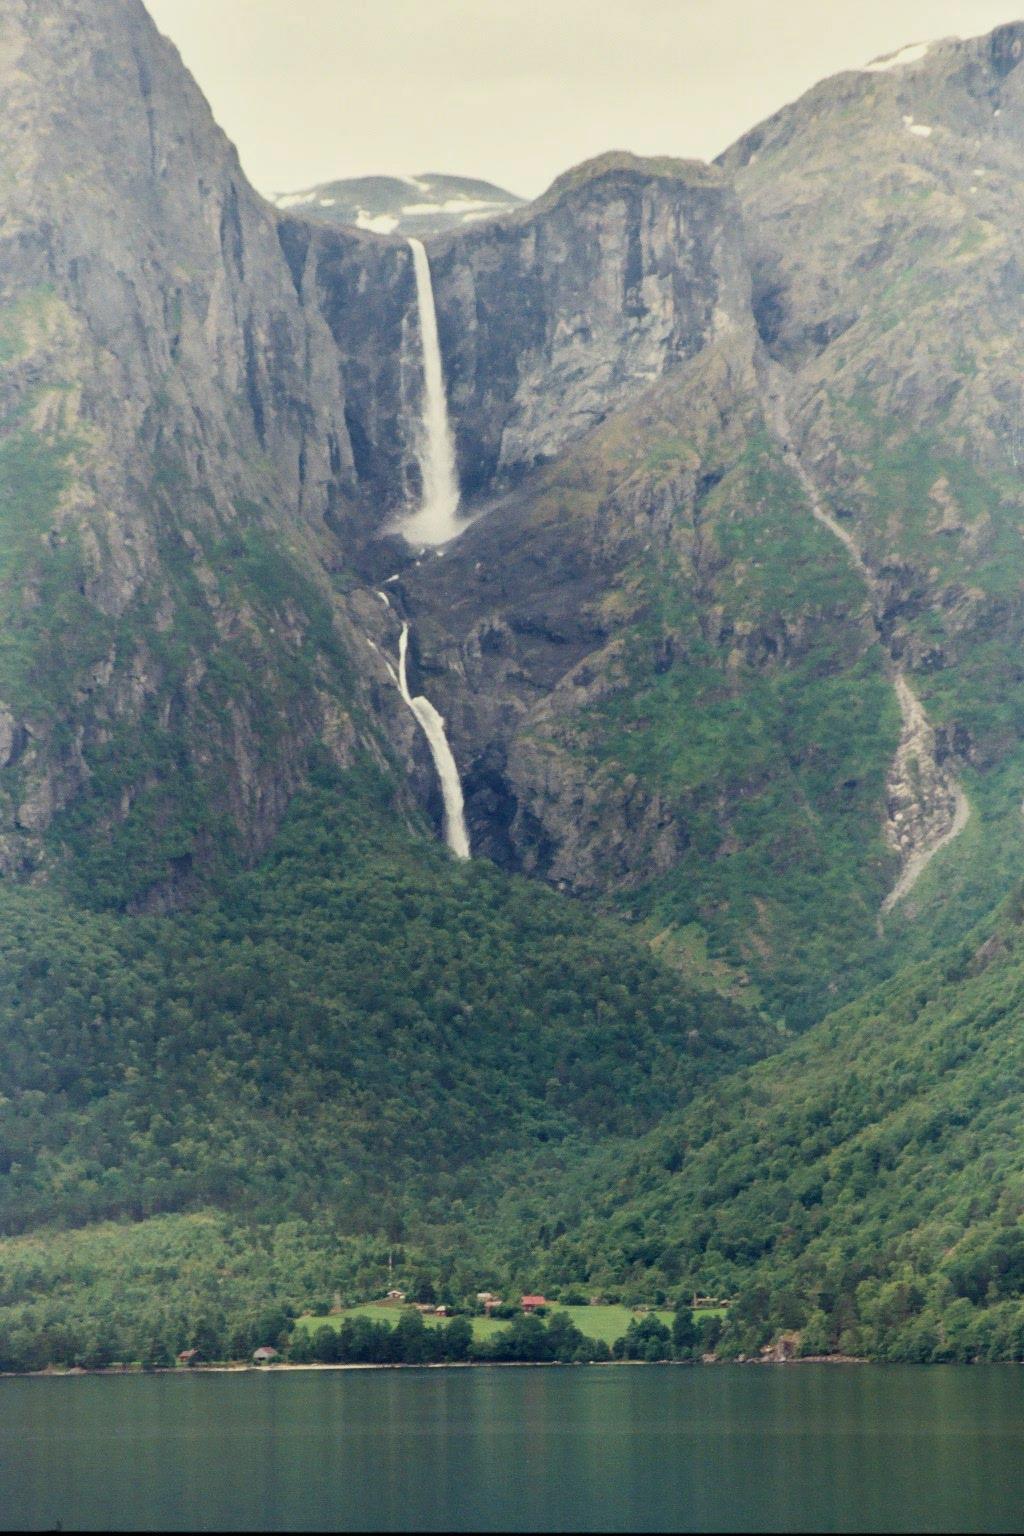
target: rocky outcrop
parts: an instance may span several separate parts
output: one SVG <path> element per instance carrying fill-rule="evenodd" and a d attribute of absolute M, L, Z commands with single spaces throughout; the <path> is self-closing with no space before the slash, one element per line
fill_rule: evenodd
<path fill-rule="evenodd" d="M 373 382 L 355 376 L 350 400 L 335 336 L 338 304 L 360 317 L 359 279 L 388 294 L 387 260 L 405 254 L 353 233 L 326 231 L 306 277 L 301 236 L 255 194 L 172 45 L 158 35 L 139 0 L 7 0 L 0 60 L 0 127 L 6 183 L 0 234 L 0 450 L 8 496 L 0 587 L 0 696 L 12 746 L 0 771 L 0 865 L 29 869 L 49 852 L 115 839 L 154 841 L 132 894 L 182 889 L 211 858 L 210 825 L 250 856 L 264 846 L 305 774 L 309 747 L 320 737 L 334 756 L 351 754 L 350 626 L 325 574 L 358 524 L 361 438 L 349 431 Z"/>
<path fill-rule="evenodd" d="M 702 162 L 645 159 L 617 152 L 586 163 L 558 179 L 542 199 L 511 215 L 437 239 L 429 245 L 440 331 L 463 488 L 469 499 L 502 486 L 555 455 L 680 362 L 698 353 L 711 335 L 741 323 L 748 310 L 748 284 L 734 196 L 726 179 Z"/>
<path fill-rule="evenodd" d="M 908 895 L 934 856 L 965 828 L 970 814 L 969 802 L 952 770 L 948 754 L 940 755 L 936 734 L 909 683 L 899 657 L 890 651 L 890 676 L 901 714 L 900 740 L 886 780 L 886 838 L 903 865 L 899 877 L 882 904 L 882 912 L 888 911 Z M 874 626 L 883 644 L 891 643 L 891 634 L 884 623 L 885 601 L 884 585 L 868 566 L 853 534 L 832 515 L 818 486 L 794 447 L 787 402 L 789 378 L 784 368 L 763 358 L 759 370 L 766 417 L 782 446 L 787 462 L 799 479 L 814 517 L 841 543 L 871 594 Z"/>

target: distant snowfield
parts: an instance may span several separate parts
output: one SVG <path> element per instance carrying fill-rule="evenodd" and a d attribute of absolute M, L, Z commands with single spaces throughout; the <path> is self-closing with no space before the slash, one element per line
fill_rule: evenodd
<path fill-rule="evenodd" d="M 355 223 L 358 228 L 381 234 L 391 234 L 397 227 L 400 221 L 397 217 L 385 214 L 377 215 L 372 215 L 364 210 L 359 210 Z"/>
<path fill-rule="evenodd" d="M 933 41 L 908 45 L 894 53 L 874 60 L 862 67 L 862 72 L 884 72 L 917 62 L 922 59 L 933 45 Z"/>
<path fill-rule="evenodd" d="M 272 201 L 279 210 L 309 211 L 328 218 L 330 222 L 382 235 L 428 236 L 512 211 L 523 200 L 499 187 L 485 181 L 438 173 L 415 176 L 368 176 L 340 180 L 297 191 L 273 194 Z M 413 201 L 409 193 L 418 194 Z"/>
<path fill-rule="evenodd" d="M 903 121 L 904 125 L 908 131 L 916 136 L 924 138 L 930 137 L 933 131 L 932 127 L 923 124 L 915 123 L 913 117 L 908 115 L 903 115 Z"/>
<path fill-rule="evenodd" d="M 277 207 L 281 209 L 312 203 L 316 201 L 316 192 L 309 193 L 299 193 L 275 195 L 272 200 Z"/>
<path fill-rule="evenodd" d="M 421 216 L 442 213 L 463 213 L 496 211 L 509 206 L 503 201 L 471 199 L 462 197 L 454 197 L 442 202 L 426 202 L 404 205 L 401 213 L 406 216 Z"/>

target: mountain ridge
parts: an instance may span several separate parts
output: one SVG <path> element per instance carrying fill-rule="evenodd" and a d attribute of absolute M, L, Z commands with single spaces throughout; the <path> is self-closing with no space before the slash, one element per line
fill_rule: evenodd
<path fill-rule="evenodd" d="M 755 1352 L 789 1329 L 826 1349 L 923 1360 L 1012 1353 L 1024 1291 L 1017 1162 L 1005 1149 L 1016 1101 L 1018 870 L 1024 847 L 1024 585 L 1018 151 L 1024 136 L 1024 23 L 835 76 L 745 135 L 715 166 L 612 152 L 566 172 L 537 202 L 429 238 L 430 272 L 468 528 L 443 552 L 410 550 L 389 530 L 418 500 L 424 345 L 408 241 L 272 207 L 251 189 L 198 91 L 135 0 L 5 0 L 0 119 L 12 187 L 0 234 L 0 918 L 4 919 L 1 1180 L 8 1225 L 89 1224 L 170 1217 L 244 1247 L 241 1208 L 252 1193 L 301 1271 L 285 1280 L 261 1248 L 260 1295 L 308 1305 L 341 1251 L 347 1286 L 379 1287 L 389 1247 L 405 1240 L 438 1275 L 626 1287 L 643 1299 L 707 1286 L 738 1293 L 722 1352 Z M 434 764 L 394 674 L 398 645 L 408 643 L 409 684 L 444 716 L 478 858 L 458 865 L 435 843 L 440 814 Z M 15 1329 L 44 1353 L 58 1315 L 1 1241 L 18 1278 Z M 144 1308 L 118 1320 L 126 1338 L 171 1321 Z M 215 1312 L 212 1257 L 194 1307 Z"/>

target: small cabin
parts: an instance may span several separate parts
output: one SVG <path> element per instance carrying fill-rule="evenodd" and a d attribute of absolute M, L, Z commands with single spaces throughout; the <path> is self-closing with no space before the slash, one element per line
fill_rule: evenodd
<path fill-rule="evenodd" d="M 400 1303 L 405 1301 L 406 1297 L 406 1293 L 397 1289 L 390 1289 L 387 1293 L 387 1301 Z"/>
<path fill-rule="evenodd" d="M 177 1361 L 178 1365 L 186 1367 L 191 1367 L 201 1362 L 202 1357 L 200 1352 L 197 1348 L 192 1348 L 181 1351 L 177 1356 Z"/>
<path fill-rule="evenodd" d="M 279 1352 L 274 1348 L 270 1346 L 261 1346 L 255 1350 L 252 1357 L 255 1364 L 258 1365 L 271 1364 L 279 1358 Z"/>
<path fill-rule="evenodd" d="M 521 1298 L 521 1306 L 523 1311 L 527 1313 L 535 1312 L 539 1308 L 549 1305 L 543 1295 L 527 1295 L 523 1294 Z"/>

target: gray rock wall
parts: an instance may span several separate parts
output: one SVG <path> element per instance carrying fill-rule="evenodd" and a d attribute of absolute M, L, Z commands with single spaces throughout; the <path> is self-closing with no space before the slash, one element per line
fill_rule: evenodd
<path fill-rule="evenodd" d="M 553 456 L 679 362 L 697 352 L 713 332 L 734 326 L 747 311 L 749 288 L 739 235 L 739 211 L 725 178 L 698 162 L 648 160 L 614 153 L 567 172 L 540 201 L 515 214 L 432 242 L 429 249 L 463 488 L 469 498 L 499 487 Z"/>

